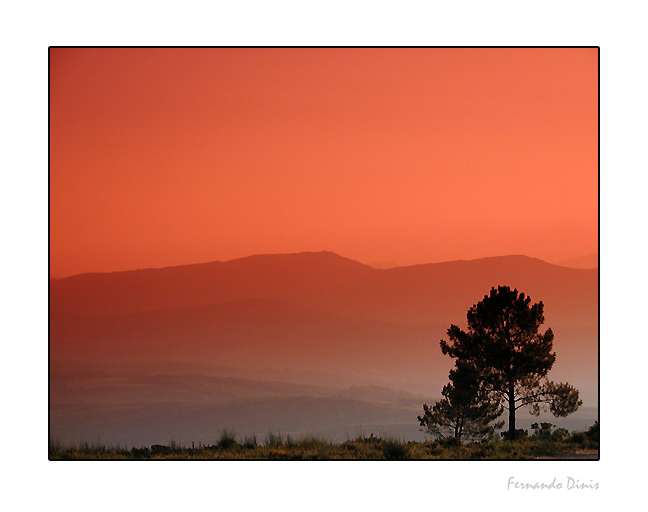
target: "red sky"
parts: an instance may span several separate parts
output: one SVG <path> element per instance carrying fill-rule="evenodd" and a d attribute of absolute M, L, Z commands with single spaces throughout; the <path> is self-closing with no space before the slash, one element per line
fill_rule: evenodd
<path fill-rule="evenodd" d="M 598 251 L 597 49 L 51 49 L 50 54 L 50 269 L 52 278 L 92 271 L 112 271 L 231 259 L 252 254 L 329 250 L 360 261 L 410 264 L 520 253 L 554 262 Z"/>

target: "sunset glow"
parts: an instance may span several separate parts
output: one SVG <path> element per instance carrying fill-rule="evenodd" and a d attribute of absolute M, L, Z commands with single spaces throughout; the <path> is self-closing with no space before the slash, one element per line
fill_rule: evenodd
<path fill-rule="evenodd" d="M 328 250 L 371 265 L 402 265 L 522 253 L 554 263 L 598 251 L 598 48 L 573 49 L 54 49 L 50 50 L 50 270 L 52 277 L 233 259 L 254 254 Z"/>

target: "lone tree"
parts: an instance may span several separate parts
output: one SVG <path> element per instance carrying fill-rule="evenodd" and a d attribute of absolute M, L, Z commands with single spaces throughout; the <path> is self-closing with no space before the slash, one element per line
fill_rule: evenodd
<path fill-rule="evenodd" d="M 452 324 L 447 332 L 450 342 L 442 340 L 440 344 L 443 353 L 475 367 L 478 371 L 482 382 L 492 397 L 509 410 L 508 439 L 514 439 L 516 431 L 516 410 L 529 405 L 531 414 L 539 415 L 540 410 L 548 407 L 554 416 L 563 417 L 576 411 L 582 403 L 577 389 L 566 383 L 554 383 L 546 379 L 547 374 L 554 364 L 556 356 L 552 351 L 554 334 L 550 328 L 540 334 L 539 329 L 544 321 L 543 302 L 532 304 L 530 298 L 507 286 L 500 286 L 496 289 L 492 288 L 489 295 L 484 296 L 483 300 L 470 308 L 467 313 L 467 332 Z"/>
<path fill-rule="evenodd" d="M 428 433 L 441 437 L 453 436 L 460 441 L 462 437 L 474 440 L 488 437 L 493 434 L 496 428 L 501 428 L 504 423 L 490 424 L 501 415 L 503 410 L 498 401 L 491 399 L 487 389 L 480 380 L 479 371 L 472 365 L 464 361 L 457 361 L 454 369 L 450 370 L 449 377 L 451 382 L 445 386 L 442 391 L 443 398 L 431 408 L 424 404 L 424 415 L 418 417 L 420 424 Z"/>

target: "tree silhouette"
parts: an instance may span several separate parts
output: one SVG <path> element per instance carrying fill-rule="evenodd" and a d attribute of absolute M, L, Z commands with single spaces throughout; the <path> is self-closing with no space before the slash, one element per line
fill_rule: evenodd
<path fill-rule="evenodd" d="M 467 313 L 468 329 L 466 333 L 454 324 L 447 331 L 450 342 L 443 340 L 439 343 L 443 353 L 474 366 L 479 373 L 481 381 L 493 398 L 507 409 L 509 418 L 508 439 L 514 439 L 516 431 L 515 426 L 516 410 L 529 405 L 532 414 L 539 415 L 540 410 L 548 408 L 555 417 L 565 416 L 577 410 L 582 403 L 577 390 L 567 383 L 554 383 L 545 379 L 557 356 L 552 352 L 554 335 L 551 328 L 540 334 L 539 329 L 544 322 L 543 303 L 531 304 L 530 298 L 507 286 L 495 287 L 478 303 L 470 308 Z"/>
<path fill-rule="evenodd" d="M 473 440 L 488 437 L 493 434 L 496 428 L 501 428 L 504 422 L 493 425 L 489 424 L 500 416 L 503 410 L 498 401 L 491 399 L 485 386 L 481 383 L 479 371 L 472 365 L 464 361 L 457 361 L 454 369 L 450 370 L 449 377 L 451 382 L 445 386 L 442 391 L 443 398 L 431 408 L 424 404 L 424 415 L 418 417 L 421 426 L 432 435 L 443 437 L 452 436 L 459 440 L 463 437 Z"/>

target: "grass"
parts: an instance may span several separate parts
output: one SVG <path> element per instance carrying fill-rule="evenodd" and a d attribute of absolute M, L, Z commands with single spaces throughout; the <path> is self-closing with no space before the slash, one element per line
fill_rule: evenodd
<path fill-rule="evenodd" d="M 298 439 L 270 432 L 261 444 L 254 435 L 239 440 L 233 430 L 222 430 L 213 446 L 186 447 L 172 441 L 166 449 L 153 451 L 149 447 L 131 448 L 83 443 L 72 445 L 50 442 L 49 460 L 246 460 L 473 460 L 526 460 L 542 458 L 563 457 L 579 453 L 598 453 L 598 439 L 586 433 L 579 432 L 560 438 L 536 435 L 511 441 L 500 440 L 484 442 L 458 443 L 453 438 L 434 441 L 416 442 L 370 436 L 360 436 L 337 444 L 311 435 Z"/>

